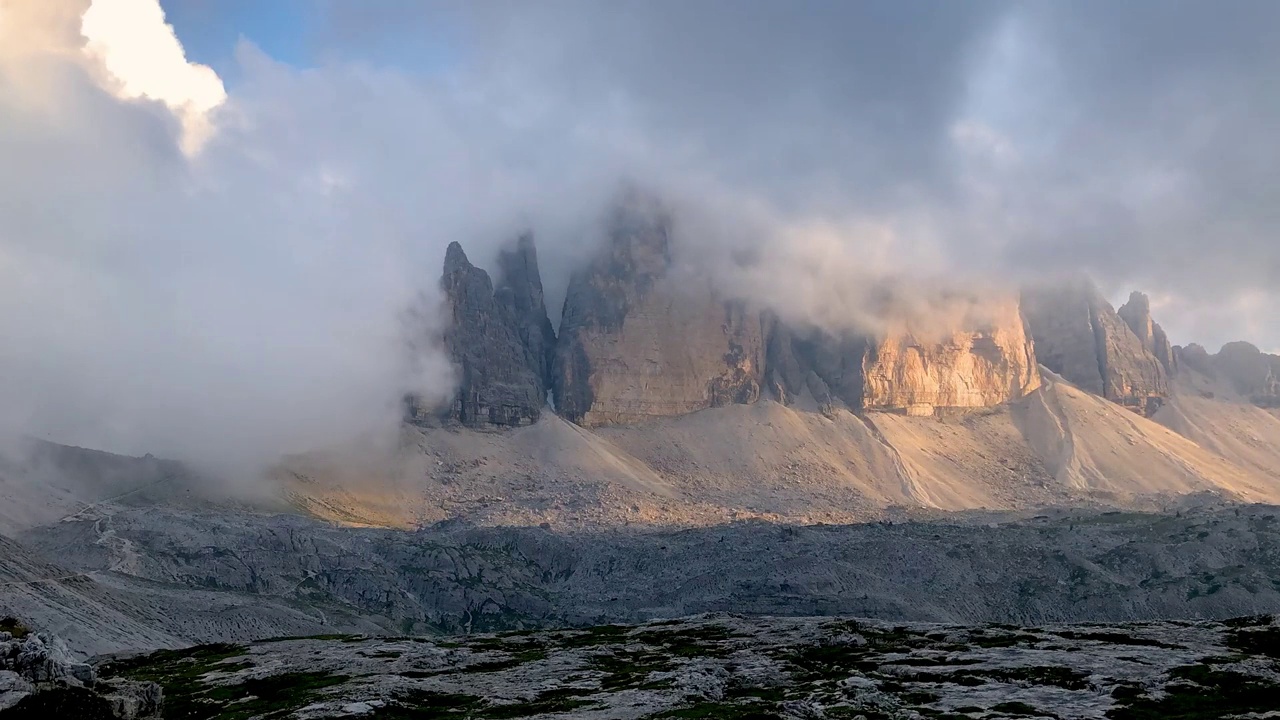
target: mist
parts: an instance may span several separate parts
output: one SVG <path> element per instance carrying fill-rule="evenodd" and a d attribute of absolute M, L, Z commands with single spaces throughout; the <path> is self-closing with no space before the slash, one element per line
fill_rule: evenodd
<path fill-rule="evenodd" d="M 492 269 L 497 249 L 527 227 L 535 232 L 551 313 L 557 315 L 570 274 L 600 242 L 603 212 L 624 181 L 649 188 L 673 208 L 681 261 L 714 278 L 719 287 L 797 320 L 835 328 L 873 328 L 884 322 L 884 287 L 892 288 L 893 305 L 924 317 L 972 315 L 988 297 L 1046 276 L 1089 274 L 1112 298 L 1143 288 L 1173 340 L 1215 346 L 1238 337 L 1280 347 L 1280 317 L 1271 312 L 1278 274 L 1276 146 L 1268 136 L 1280 116 L 1279 51 L 1261 35 L 1276 20 L 1274 3 L 1238 1 L 1214 10 L 1159 2 L 1062 4 L 986 2 L 940 5 L 926 13 L 894 3 L 811 2 L 803 12 L 771 2 L 318 3 L 317 61 L 290 65 L 242 38 L 222 74 L 189 59 L 156 0 L 0 0 L 0 432 L 138 455 L 149 452 L 243 473 L 278 456 L 395 430 L 403 392 L 446 397 L 454 374 L 436 345 L 406 352 L 405 310 L 415 307 L 419 337 L 432 337 L 443 248 L 457 239 L 476 263 Z M 373 51 L 392 42 L 408 48 L 448 36 L 448 57 L 427 67 Z"/>

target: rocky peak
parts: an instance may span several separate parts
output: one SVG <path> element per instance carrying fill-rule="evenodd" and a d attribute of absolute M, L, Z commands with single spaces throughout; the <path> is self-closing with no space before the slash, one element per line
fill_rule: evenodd
<path fill-rule="evenodd" d="M 520 330 L 526 322 L 533 323 L 533 312 L 519 316 L 516 309 L 530 303 L 534 286 L 541 288 L 541 280 L 527 275 L 515 278 L 500 298 L 495 291 L 488 273 L 472 264 L 459 243 L 453 242 L 447 247 L 441 284 L 445 299 L 447 324 L 443 334 L 443 345 L 458 373 L 458 389 L 453 399 L 443 408 L 424 408 L 410 401 L 410 420 L 421 424 L 443 419 L 476 428 L 519 426 L 537 421 L 545 401 L 545 381 L 523 340 Z M 532 240 L 527 245 L 532 258 Z"/>
<path fill-rule="evenodd" d="M 1158 359 L 1168 374 L 1175 373 L 1176 358 L 1166 334 L 1159 324 L 1152 320 L 1149 296 L 1134 290 L 1130 296 L 1128 302 L 1117 311 L 1119 315 L 1143 344 L 1144 348 Z"/>
<path fill-rule="evenodd" d="M 553 371 L 557 409 L 564 417 L 584 425 L 626 423 L 654 417 L 684 414 L 709 407 L 736 402 L 752 402 L 758 397 L 763 365 L 763 336 L 759 314 L 718 295 L 705 277 L 672 278 L 671 216 L 658 200 L 631 189 L 622 194 L 609 213 L 605 226 L 605 244 L 585 269 L 573 275 L 566 296 Z"/>
<path fill-rule="evenodd" d="M 1255 404 L 1264 407 L 1280 407 L 1280 356 L 1264 353 L 1258 347 L 1246 342 L 1232 342 L 1223 346 L 1217 355 L 1212 356 L 1212 365 L 1217 375 L 1224 378 L 1232 384 L 1235 390 Z"/>
<path fill-rule="evenodd" d="M 1036 356 L 1041 364 L 1081 388 L 1148 415 L 1160 407 L 1169 394 L 1167 366 L 1089 282 L 1077 281 L 1028 289 L 1023 294 L 1023 307 L 1035 344 Z M 1141 327 L 1147 326 L 1144 317 L 1149 318 L 1149 306 L 1143 296 L 1131 299 L 1127 314 Z M 1156 336 L 1153 325 L 1149 336 L 1154 340 Z M 1172 350 L 1166 352 L 1172 363 Z"/>
<path fill-rule="evenodd" d="M 535 246 L 532 234 L 527 231 L 518 237 L 514 246 L 502 249 L 498 258 L 498 286 L 494 293 L 498 302 L 506 307 L 514 319 L 517 333 L 528 354 L 528 364 L 538 383 L 538 393 L 545 398 L 551 387 L 551 372 L 555 351 L 556 335 L 547 313 Z"/>

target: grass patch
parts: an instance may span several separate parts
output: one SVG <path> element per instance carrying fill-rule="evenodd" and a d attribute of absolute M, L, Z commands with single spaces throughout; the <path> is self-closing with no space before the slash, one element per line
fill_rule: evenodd
<path fill-rule="evenodd" d="M 649 681 L 650 674 L 657 672 L 667 672 L 675 668 L 675 663 L 664 654 L 650 651 L 618 650 L 611 653 L 603 653 L 591 657 L 588 662 L 589 667 L 604 674 L 600 681 L 602 689 L 612 691 L 627 689 L 656 689 L 671 685 L 670 681 Z"/>
<path fill-rule="evenodd" d="M 490 705 L 477 713 L 474 717 L 497 720 L 502 720 L 551 713 L 568 712 L 596 704 L 582 697 L 596 694 L 594 690 L 570 688 L 543 691 L 533 700 L 508 704 Z"/>
<path fill-rule="evenodd" d="M 1233 650 L 1249 655 L 1258 655 L 1280 659 L 1280 627 L 1271 626 L 1252 629 L 1233 629 L 1227 633 L 1226 642 L 1227 646 Z"/>
<path fill-rule="evenodd" d="M 1005 702 L 996 705 L 991 708 L 993 711 L 1009 715 L 1017 716 L 1040 717 L 1058 717 L 1054 714 L 1038 710 L 1034 707 L 1022 702 Z"/>
<path fill-rule="evenodd" d="M 245 720 L 256 717 L 267 718 L 281 717 L 314 701 L 320 690 L 347 681 L 348 676 L 325 673 L 291 673 L 258 678 L 249 678 L 238 684 L 210 684 L 203 681 L 203 676 L 216 671 L 235 671 L 252 667 L 248 662 L 226 663 L 231 659 L 245 656 L 245 646 L 227 644 L 214 644 L 179 650 L 166 650 L 146 655 L 109 662 L 98 668 L 102 678 L 121 677 L 133 680 L 155 682 L 164 688 L 166 720 Z"/>
<path fill-rule="evenodd" d="M 1152 639 L 1127 635 L 1115 632 L 1086 632 L 1060 631 L 1053 634 L 1065 639 L 1079 641 L 1092 641 L 1120 645 L 1148 647 L 1156 647 L 1164 649 L 1185 650 L 1185 647 Z"/>
<path fill-rule="evenodd" d="M 375 709 L 371 714 L 364 716 L 376 720 L 466 720 L 473 717 L 472 713 L 484 704 L 483 698 L 471 695 L 442 693 L 420 690 L 412 690 L 397 694 L 387 705 Z"/>
<path fill-rule="evenodd" d="M 1261 678 L 1230 671 L 1219 670 L 1204 664 L 1175 668 L 1168 673 L 1171 683 L 1165 686 L 1163 696 L 1156 698 L 1144 694 L 1118 699 L 1117 706 L 1108 711 L 1107 717 L 1113 720 L 1217 720 L 1224 717 L 1274 711 L 1280 702 L 1280 685 Z"/>
<path fill-rule="evenodd" d="M 736 703 L 701 703 L 688 707 L 674 709 L 646 716 L 645 720 L 686 719 L 697 720 L 781 720 L 783 716 L 777 713 L 771 706 L 761 703 L 740 704 Z"/>

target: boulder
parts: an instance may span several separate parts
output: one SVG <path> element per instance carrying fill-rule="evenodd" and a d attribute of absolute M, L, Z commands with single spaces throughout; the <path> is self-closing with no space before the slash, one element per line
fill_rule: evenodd
<path fill-rule="evenodd" d="M 656 417 L 680 415 L 724 404 L 754 402 L 759 396 L 764 364 L 764 334 L 760 315 L 716 292 L 706 278 L 676 272 L 672 258 L 670 216 L 656 200 L 633 190 L 618 201 L 607 219 L 605 245 L 585 269 L 574 274 L 566 295 L 553 370 L 556 408 L 563 417 L 585 426 L 630 423 Z"/>

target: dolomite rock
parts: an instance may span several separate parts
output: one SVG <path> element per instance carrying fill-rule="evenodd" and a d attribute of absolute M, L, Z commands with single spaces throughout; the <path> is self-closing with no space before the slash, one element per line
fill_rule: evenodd
<path fill-rule="evenodd" d="M 870 341 L 864 337 L 849 335 L 839 338 L 816 328 L 793 329 L 774 317 L 770 322 L 767 359 L 767 386 L 781 403 L 803 407 L 811 403 L 824 412 L 838 406 L 857 411 L 863 407 L 864 389 L 864 360 L 870 349 Z"/>
<path fill-rule="evenodd" d="M 920 338 L 903 327 L 877 339 L 850 334 L 839 338 L 819 330 L 794 331 L 775 319 L 770 329 L 767 385 L 781 402 L 794 405 L 812 401 L 823 409 L 840 406 L 853 410 L 901 410 L 910 415 L 931 415 L 939 408 L 970 408 L 992 406 L 1024 396 L 1041 384 L 1035 355 L 1016 302 L 1011 301 L 997 309 L 989 327 L 955 331 L 941 340 Z"/>
<path fill-rule="evenodd" d="M 993 406 L 1022 397 L 1039 386 L 1040 380 L 1035 354 L 1017 303 L 1011 300 L 995 310 L 989 326 L 973 330 L 959 330 L 940 341 L 918 338 L 910 332 L 896 332 L 877 343 L 864 362 L 865 380 L 864 407 L 869 410 L 905 409 L 909 414 L 928 415 L 936 408 L 972 408 Z"/>
<path fill-rule="evenodd" d="M 1167 336 L 1161 326 L 1152 319 L 1149 296 L 1135 290 L 1130 296 L 1129 301 L 1118 310 L 1118 314 L 1139 339 L 1145 349 L 1156 357 L 1169 375 L 1176 373 L 1176 358 Z"/>
<path fill-rule="evenodd" d="M 719 296 L 704 278 L 682 276 L 673 269 L 670 242 L 670 217 L 656 201 L 634 192 L 617 203 L 608 222 L 608 245 L 586 270 L 573 276 L 566 296 L 553 374 L 557 409 L 561 415 L 583 426 L 631 423 L 654 417 L 679 415 L 732 403 L 752 403 L 759 397 L 764 361 L 764 343 L 760 315 Z"/>
<path fill-rule="evenodd" d="M 1023 309 L 1031 329 L 1039 362 L 1078 387 L 1146 415 L 1154 413 L 1168 396 L 1168 375 L 1166 367 L 1092 285 L 1087 283 L 1072 283 L 1057 286 L 1029 289 L 1023 293 Z M 1134 303 L 1129 312 L 1134 317 L 1140 315 L 1140 303 Z"/>
<path fill-rule="evenodd" d="M 517 250 L 517 258 L 506 260 L 517 271 L 500 296 L 496 295 L 488 273 L 472 265 L 458 242 L 451 243 L 447 249 L 442 283 L 448 315 L 443 344 L 458 373 L 458 389 L 450 404 L 434 412 L 414 405 L 410 407 L 410 420 L 420 423 L 438 417 L 474 428 L 519 426 L 535 423 L 545 402 L 545 381 L 537 374 L 537 358 L 531 359 L 520 331 L 532 322 L 533 311 L 518 316 L 514 308 L 532 305 L 535 286 L 540 292 L 541 282 L 528 275 L 537 269 L 530 240 L 527 254 Z"/>
<path fill-rule="evenodd" d="M 1200 346 L 1194 344 L 1180 350 L 1179 357 L 1186 365 L 1209 375 L 1218 377 L 1229 382 L 1238 393 L 1259 407 L 1280 407 L 1280 356 L 1264 353 L 1257 347 L 1247 342 L 1234 342 L 1226 344 L 1216 355 L 1210 355 Z"/>
<path fill-rule="evenodd" d="M 537 382 L 539 397 L 545 398 L 550 388 L 552 366 L 555 354 L 556 335 L 547 313 L 534 240 L 531 232 L 519 235 L 514 248 L 503 249 L 498 258 L 499 272 L 495 297 L 498 303 L 506 307 L 515 321 L 515 329 L 526 352 L 528 365 Z"/>

